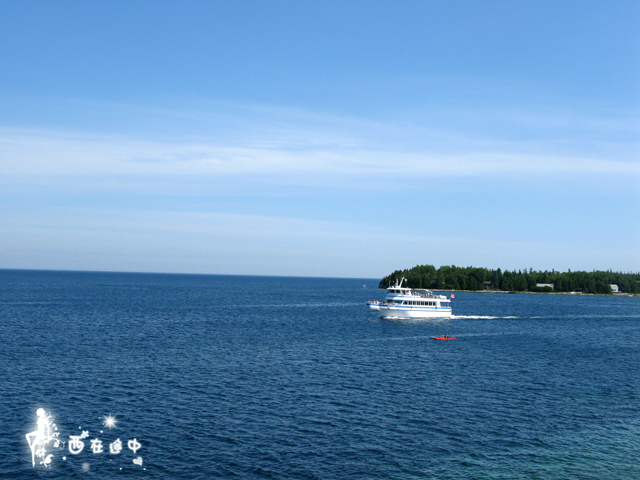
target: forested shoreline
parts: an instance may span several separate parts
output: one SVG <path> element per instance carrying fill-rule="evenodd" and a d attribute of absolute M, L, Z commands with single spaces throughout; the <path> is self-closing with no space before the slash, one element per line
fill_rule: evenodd
<path fill-rule="evenodd" d="M 612 294 L 611 285 L 618 285 L 619 292 L 635 294 L 640 293 L 640 273 L 626 273 L 607 271 L 570 271 L 564 272 L 553 271 L 515 270 L 511 271 L 507 270 L 470 267 L 442 266 L 437 269 L 432 265 L 418 265 L 410 269 L 398 270 L 380 280 L 379 288 L 385 288 L 403 277 L 407 279 L 403 285 L 412 288 L 417 288 L 478 291 L 483 290 L 490 290 L 524 292 L 571 292 L 601 294 Z M 538 286 L 540 283 L 554 286 Z"/>

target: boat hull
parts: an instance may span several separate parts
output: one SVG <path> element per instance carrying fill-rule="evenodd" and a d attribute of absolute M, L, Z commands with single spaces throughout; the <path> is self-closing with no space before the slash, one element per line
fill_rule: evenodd
<path fill-rule="evenodd" d="M 383 318 L 447 318 L 452 316 L 452 312 L 451 309 L 439 308 L 432 308 L 430 309 L 410 306 L 396 307 L 389 307 L 381 304 L 378 309 Z"/>

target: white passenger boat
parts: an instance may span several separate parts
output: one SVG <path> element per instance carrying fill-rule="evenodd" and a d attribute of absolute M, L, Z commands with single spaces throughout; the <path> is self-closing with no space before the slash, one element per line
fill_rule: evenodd
<path fill-rule="evenodd" d="M 388 287 L 388 292 L 383 302 L 377 300 L 369 301 L 367 304 L 370 309 L 379 310 L 383 318 L 395 317 L 406 318 L 436 318 L 451 317 L 452 313 L 451 304 L 450 300 L 444 295 L 435 295 L 431 291 L 424 289 L 413 289 L 401 286 L 404 280 L 404 276 L 400 282 Z"/>

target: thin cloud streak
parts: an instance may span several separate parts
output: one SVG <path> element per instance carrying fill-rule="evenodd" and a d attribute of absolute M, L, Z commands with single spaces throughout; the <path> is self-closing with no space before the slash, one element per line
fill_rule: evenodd
<path fill-rule="evenodd" d="M 550 175 L 640 175 L 640 164 L 636 161 L 603 159 L 590 157 L 514 151 L 513 143 L 495 144 L 493 149 L 471 153 L 419 153 L 403 150 L 372 151 L 362 147 L 324 146 L 332 142 L 328 138 L 324 145 L 298 143 L 295 147 L 282 148 L 275 143 L 268 145 L 227 145 L 217 142 L 146 141 L 117 136 L 72 134 L 55 132 L 23 131 L 4 129 L 0 131 L 0 164 L 5 182 L 23 183 L 35 178 L 50 177 L 53 182 L 60 178 L 93 177 L 107 178 L 111 176 L 141 178 L 149 177 L 230 176 L 258 176 L 285 177 L 295 182 L 323 182 L 329 177 L 384 179 L 389 180 L 422 177 L 441 177 L 503 175 L 544 177 Z"/>

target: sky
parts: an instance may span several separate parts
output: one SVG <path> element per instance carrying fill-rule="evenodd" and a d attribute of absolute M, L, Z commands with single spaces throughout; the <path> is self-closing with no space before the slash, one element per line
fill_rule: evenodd
<path fill-rule="evenodd" d="M 366 1 L 190 1 L 26 1 L 0 3 L 0 268 L 380 278 L 395 270 L 423 264 L 513 269 L 640 271 L 640 2 L 548 1 Z"/>

